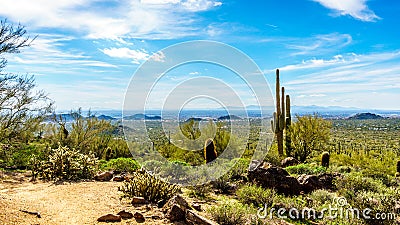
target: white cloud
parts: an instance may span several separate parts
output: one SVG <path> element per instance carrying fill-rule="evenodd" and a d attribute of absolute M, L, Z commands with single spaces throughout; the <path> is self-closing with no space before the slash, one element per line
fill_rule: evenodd
<path fill-rule="evenodd" d="M 151 59 L 157 62 L 165 62 L 165 55 L 162 51 L 158 51 L 160 52 L 154 53 L 151 57 Z"/>
<path fill-rule="evenodd" d="M 30 47 L 23 50 L 21 54 L 9 56 L 8 60 L 9 64 L 7 70 L 11 72 L 21 72 L 23 71 L 36 74 L 40 73 L 56 71 L 57 74 L 62 73 L 74 73 L 73 70 L 93 69 L 93 67 L 100 68 L 117 68 L 117 66 L 103 61 L 97 60 L 79 50 L 68 48 L 67 43 L 75 39 L 71 37 L 63 35 L 46 34 L 48 35 L 39 35 L 34 41 Z"/>
<path fill-rule="evenodd" d="M 284 83 L 286 90 L 294 96 L 293 102 L 297 105 L 310 105 L 312 104 L 326 106 L 333 105 L 350 106 L 364 108 L 369 108 L 373 106 L 377 108 L 399 109 L 400 105 L 393 104 L 393 99 L 399 99 L 400 77 L 400 51 L 394 52 L 375 53 L 366 55 L 346 54 L 325 60 L 319 59 L 307 60 L 300 64 L 289 65 L 282 68 L 287 68 L 284 75 L 290 77 L 295 74 L 295 78 Z M 379 100 L 378 96 L 387 96 Z M 372 96 L 371 92 L 378 93 Z"/>
<path fill-rule="evenodd" d="M 98 39 L 104 38 L 117 40 L 126 37 L 153 39 L 170 39 L 176 37 L 192 36 L 196 30 L 192 25 L 196 20 L 194 12 L 208 10 L 222 4 L 219 2 L 208 0 L 188 0 L 184 1 L 178 0 L 131 0 L 111 1 L 107 2 L 108 6 L 104 7 L 105 2 L 96 0 L 37 0 L 33 1 L 29 0 L 0 0 L 0 16 L 4 16 L 15 22 L 20 22 L 32 29 L 48 28 L 67 29 L 74 31 L 89 38 Z"/>
<path fill-rule="evenodd" d="M 211 0 L 185 0 L 187 1 L 182 1 L 182 3 L 181 3 L 184 8 L 190 11 L 202 11 L 207 10 L 211 8 L 221 6 L 222 4 L 222 2 L 215 1 Z"/>
<path fill-rule="evenodd" d="M 319 3 L 325 7 L 334 10 L 335 14 L 338 15 L 349 15 L 356 19 L 363 21 L 371 22 L 375 21 L 381 18 L 375 14 L 372 10 L 370 10 L 366 4 L 366 0 L 314 0 L 314 1 Z"/>
<path fill-rule="evenodd" d="M 284 41 L 289 43 L 286 44 L 286 48 L 295 50 L 296 52 L 292 53 L 293 56 L 299 55 L 303 55 L 312 54 L 312 55 L 324 53 L 342 48 L 352 43 L 352 36 L 348 34 L 333 33 L 329 34 L 323 34 L 314 36 L 309 38 L 305 38 L 292 40 L 288 40 Z"/>
<path fill-rule="evenodd" d="M 103 53 L 111 57 L 120 58 L 125 58 L 132 59 L 134 64 L 139 64 L 139 61 L 146 60 L 149 56 L 149 55 L 146 51 L 142 50 L 135 50 L 124 47 L 125 48 L 108 48 L 101 50 Z"/>

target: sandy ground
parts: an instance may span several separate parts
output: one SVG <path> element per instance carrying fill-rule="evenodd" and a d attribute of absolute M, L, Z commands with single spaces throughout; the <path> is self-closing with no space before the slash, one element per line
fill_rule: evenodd
<path fill-rule="evenodd" d="M 134 207 L 125 199 L 120 200 L 119 195 L 118 186 L 122 184 L 115 182 L 83 182 L 58 184 L 39 182 L 29 182 L 28 174 L 15 174 L 0 172 L 0 224 L 40 224 L 45 225 L 60 224 L 107 224 L 97 222 L 97 218 L 108 213 L 117 213 L 122 210 L 125 210 L 133 213 L 138 212 L 142 213 L 146 218 L 145 222 L 139 224 L 170 224 L 167 220 L 163 219 L 161 211 L 155 206 L 148 205 L 139 207 Z M 121 222 L 112 224 L 138 224 L 134 218 L 129 220 L 124 220 Z M 21 211 L 19 210 L 25 210 L 33 212 L 40 212 L 41 218 Z M 159 215 L 160 219 L 150 217 Z"/>

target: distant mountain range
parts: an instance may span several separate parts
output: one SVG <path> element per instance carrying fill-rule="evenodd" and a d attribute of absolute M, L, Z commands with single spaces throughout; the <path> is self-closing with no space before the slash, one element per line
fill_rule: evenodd
<path fill-rule="evenodd" d="M 244 111 L 239 107 L 227 107 L 229 112 L 225 109 L 222 108 L 218 109 L 202 109 L 194 110 L 192 109 L 179 111 L 175 110 L 166 110 L 162 112 L 159 110 L 154 110 L 150 112 L 142 113 L 133 111 L 122 118 L 126 120 L 150 120 L 173 119 L 179 118 L 184 119 L 194 118 L 205 119 L 225 120 L 232 119 L 237 119 L 249 117 L 253 118 L 264 117 L 268 117 L 268 115 L 261 114 L 260 107 L 253 105 L 246 106 L 246 111 Z M 385 117 L 400 117 L 400 110 L 384 110 L 364 109 L 352 107 L 330 106 L 319 106 L 315 105 L 305 106 L 295 106 L 297 105 L 291 107 L 292 116 L 297 114 L 302 115 L 316 113 L 325 118 L 347 118 L 354 115 L 367 112 Z M 108 110 L 106 111 L 98 111 L 92 113 L 101 114 L 96 118 L 103 120 L 113 121 L 114 120 L 121 120 L 123 112 L 119 110 Z M 69 122 L 78 116 L 76 113 L 58 113 L 57 118 L 61 117 L 63 120 Z M 276 110 L 274 107 L 264 107 L 263 109 L 271 113 Z M 46 121 L 51 121 L 54 115 L 49 115 Z M 85 115 L 86 111 L 81 113 Z"/>

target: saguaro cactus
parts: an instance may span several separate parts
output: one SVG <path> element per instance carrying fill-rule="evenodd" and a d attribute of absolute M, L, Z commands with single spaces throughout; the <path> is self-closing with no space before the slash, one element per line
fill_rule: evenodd
<path fill-rule="evenodd" d="M 329 152 L 323 152 L 321 158 L 321 165 L 324 167 L 329 168 L 330 155 Z"/>
<path fill-rule="evenodd" d="M 278 152 L 282 157 L 283 153 L 284 130 L 289 127 L 291 123 L 290 108 L 290 99 L 289 95 L 285 95 L 285 89 L 283 86 L 281 89 L 280 84 L 279 69 L 277 69 L 276 72 L 276 112 L 274 112 L 273 116 L 273 120 L 271 121 L 271 125 L 274 132 L 276 136 L 278 148 Z M 290 138 L 286 137 L 286 146 L 291 146 L 290 141 L 291 143 Z M 286 117 L 285 115 L 286 114 L 290 117 Z M 285 96 L 286 98 L 286 105 L 285 102 Z M 288 149 L 291 150 L 291 147 Z M 288 155 L 286 156 L 290 156 L 290 154 Z M 282 91 L 282 96 L 281 94 Z"/>
<path fill-rule="evenodd" d="M 285 128 L 287 133 L 291 124 L 291 111 L 290 106 L 291 108 L 290 101 L 290 96 L 288 95 L 286 95 L 286 119 L 285 121 L 286 126 Z M 292 150 L 291 141 L 290 134 L 289 136 L 286 132 L 285 141 L 285 146 L 286 156 L 288 157 L 292 156 Z"/>
<path fill-rule="evenodd" d="M 204 150 L 204 156 L 207 164 L 208 163 L 214 161 L 217 157 L 216 147 L 214 142 L 213 139 L 210 138 L 205 141 Z"/>

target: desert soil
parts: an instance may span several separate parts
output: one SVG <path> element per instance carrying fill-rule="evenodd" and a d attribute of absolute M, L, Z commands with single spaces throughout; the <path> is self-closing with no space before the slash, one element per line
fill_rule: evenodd
<path fill-rule="evenodd" d="M 6 173 L 0 171 L 0 224 L 8 225 L 17 224 L 57 225 L 66 224 L 70 225 L 75 224 L 107 224 L 97 222 L 97 218 L 103 215 L 110 213 L 117 214 L 120 210 L 125 210 L 132 213 L 139 212 L 145 216 L 145 222 L 139 224 L 170 224 L 163 216 L 162 212 L 156 206 L 148 205 L 137 207 L 132 206 L 127 199 L 120 199 L 121 193 L 117 191 L 121 183 L 115 182 L 95 182 L 91 181 L 87 182 L 65 183 L 60 184 L 49 182 L 30 182 L 29 173 Z M 122 222 L 112 224 L 138 224 L 134 218 L 127 220 L 122 220 Z M 23 212 L 21 210 L 40 213 L 41 217 Z"/>

